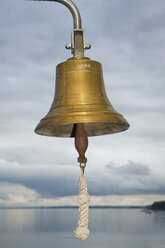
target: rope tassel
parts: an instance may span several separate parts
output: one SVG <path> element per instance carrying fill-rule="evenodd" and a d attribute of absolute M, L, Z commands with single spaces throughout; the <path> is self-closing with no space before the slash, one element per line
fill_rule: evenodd
<path fill-rule="evenodd" d="M 74 230 L 74 234 L 77 239 L 83 240 L 87 239 L 90 233 L 89 229 L 88 228 L 88 212 L 90 199 L 89 195 L 87 191 L 87 181 L 85 176 L 83 175 L 82 174 L 79 178 L 79 194 L 78 198 L 79 208 L 79 212 L 78 227 Z"/>
<path fill-rule="evenodd" d="M 74 234 L 77 239 L 84 240 L 88 238 L 90 232 L 88 228 L 88 212 L 90 199 L 87 190 L 87 181 L 85 176 L 84 175 L 84 170 L 86 165 L 87 159 L 85 156 L 85 153 L 87 149 L 88 145 L 88 138 L 83 123 L 78 123 L 74 125 L 76 130 L 75 135 L 75 146 L 79 154 L 78 162 L 80 163 L 81 172 L 81 176 L 79 178 L 79 194 L 78 198 L 79 208 L 78 227 L 74 230 Z"/>

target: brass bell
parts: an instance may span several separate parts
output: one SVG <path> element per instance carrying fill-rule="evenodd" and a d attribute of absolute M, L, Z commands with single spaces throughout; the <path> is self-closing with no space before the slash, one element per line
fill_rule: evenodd
<path fill-rule="evenodd" d="M 106 94 L 104 84 L 102 70 L 102 66 L 99 62 L 91 60 L 85 57 L 74 57 L 56 66 L 56 83 L 55 96 L 51 107 L 48 113 L 40 122 L 34 131 L 38 134 L 49 136 L 70 137 L 75 137 L 75 124 L 79 123 L 83 123 L 87 136 L 94 136 L 106 134 L 110 134 L 123 131 L 129 128 L 129 125 L 122 115 L 116 112 L 109 101 Z"/>

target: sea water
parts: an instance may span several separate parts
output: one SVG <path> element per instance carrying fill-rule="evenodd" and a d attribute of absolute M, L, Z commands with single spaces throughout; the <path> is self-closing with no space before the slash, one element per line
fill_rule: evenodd
<path fill-rule="evenodd" d="M 68 248 L 66 247 L 75 248 L 80 248 L 84 247 L 95 248 L 165 248 L 165 212 L 161 211 L 156 212 L 152 212 L 152 214 L 147 214 L 139 209 L 90 209 L 89 222 L 89 228 L 91 232 L 89 237 L 86 241 L 81 241 L 74 238 L 73 231 L 77 224 L 77 219 L 78 209 L 0 209 L 0 248 Z"/>

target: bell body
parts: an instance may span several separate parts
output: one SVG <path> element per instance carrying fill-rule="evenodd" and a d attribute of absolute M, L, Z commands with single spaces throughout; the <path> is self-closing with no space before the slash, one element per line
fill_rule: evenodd
<path fill-rule="evenodd" d="M 123 117 L 123 116 L 116 112 L 107 98 L 104 86 L 102 71 L 102 65 L 98 62 L 89 59 L 84 57 L 80 58 L 75 58 L 75 57 L 58 65 L 56 69 L 56 81 L 55 96 L 51 107 L 48 113 L 40 122 L 34 131 L 38 134 L 49 136 L 70 137 L 75 137 L 75 123 L 83 123 L 87 134 L 87 136 L 93 136 L 120 132 L 128 129 L 129 125 L 127 121 Z"/>

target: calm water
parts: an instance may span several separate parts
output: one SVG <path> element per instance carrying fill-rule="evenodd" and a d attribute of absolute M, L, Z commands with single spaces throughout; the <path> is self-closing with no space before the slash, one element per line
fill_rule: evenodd
<path fill-rule="evenodd" d="M 75 239 L 72 232 L 76 225 L 78 209 L 26 209 L 24 210 L 0 210 L 0 248 L 65 248 L 63 247 L 78 248 L 84 247 L 95 248 L 165 248 L 165 212 L 158 212 L 150 214 L 146 214 L 137 209 L 90 209 L 90 220 L 89 227 L 91 231 L 90 237 L 85 241 L 80 241 Z"/>

